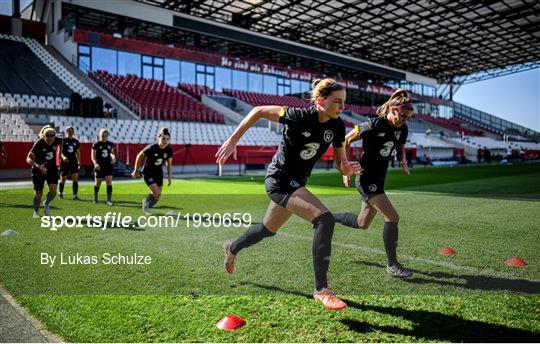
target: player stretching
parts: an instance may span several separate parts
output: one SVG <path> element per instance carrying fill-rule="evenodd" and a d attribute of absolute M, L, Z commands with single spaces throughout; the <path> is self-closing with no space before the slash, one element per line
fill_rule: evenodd
<path fill-rule="evenodd" d="M 63 194 L 64 188 L 68 175 L 71 175 L 73 186 L 73 200 L 79 200 L 78 195 L 78 172 L 80 168 L 80 151 L 79 149 L 80 145 L 78 140 L 74 138 L 74 130 L 72 126 L 65 128 L 65 135 L 62 141 L 62 151 L 60 169 L 61 173 L 59 187 L 59 198 L 63 199 Z"/>
<path fill-rule="evenodd" d="M 151 192 L 142 201 L 142 210 L 146 215 L 150 215 L 150 208 L 154 206 L 158 201 L 162 192 L 163 180 L 163 172 L 162 165 L 166 162 L 168 175 L 168 186 L 171 186 L 172 170 L 172 159 L 173 153 L 172 149 L 169 145 L 170 141 L 170 134 L 168 128 L 161 128 L 158 134 L 157 143 L 148 146 L 139 152 L 136 158 L 134 170 L 132 174 L 133 179 L 142 177 L 139 168 L 144 155 L 146 158 L 143 170 L 144 179 Z"/>
<path fill-rule="evenodd" d="M 61 148 L 62 140 L 56 136 L 56 131 L 52 126 L 46 125 L 41 130 L 39 134 L 39 138 L 34 144 L 26 159 L 27 163 L 32 166 L 32 180 L 35 192 L 33 203 L 33 218 L 39 218 L 39 209 L 45 182 L 46 181 L 48 185 L 49 191 L 43 203 L 44 211 L 45 215 L 49 215 L 50 211 L 50 203 L 56 195 L 58 178 L 58 168 L 56 164 L 56 153 L 58 148 L 62 155 Z"/>
<path fill-rule="evenodd" d="M 345 136 L 345 126 L 339 116 L 344 106 L 346 96 L 345 87 L 331 79 L 314 80 L 311 100 L 315 106 L 308 108 L 290 108 L 275 106 L 254 107 L 229 138 L 219 149 L 216 155 L 218 164 L 223 165 L 232 153 L 236 159 L 236 145 L 245 132 L 261 118 L 284 124 L 282 141 L 268 168 L 265 180 L 266 191 L 271 201 L 262 223 L 253 226 L 233 242 L 225 244 L 225 268 L 228 273 L 233 273 L 236 256 L 243 249 L 253 245 L 268 237 L 273 236 L 293 213 L 313 224 L 314 232 L 312 248 L 315 283 L 314 298 L 328 309 L 337 310 L 346 307 L 346 303 L 339 299 L 328 286 L 327 277 L 331 252 L 331 244 L 335 223 L 333 216 L 326 206 L 313 194 L 305 186 L 314 165 L 332 143 L 334 148 L 334 157 L 339 173 L 349 176 L 360 172 L 359 163 L 347 161 L 342 144 Z"/>
<path fill-rule="evenodd" d="M 107 201 L 107 205 L 113 205 L 112 200 L 112 171 L 113 165 L 116 161 L 113 143 L 107 140 L 108 136 L 108 131 L 102 128 L 99 133 L 99 141 L 95 142 L 92 147 L 92 153 L 91 157 L 95 170 L 94 203 L 98 203 L 98 195 L 100 186 L 103 178 L 105 179 L 106 183 Z"/>
<path fill-rule="evenodd" d="M 412 273 L 406 269 L 397 261 L 396 250 L 398 239 L 398 227 L 399 215 L 385 193 L 384 189 L 389 157 L 395 148 L 399 163 L 406 174 L 410 174 L 405 158 L 404 149 L 408 133 L 406 121 L 413 113 L 413 107 L 405 90 L 399 88 L 391 96 L 387 102 L 377 110 L 378 118 L 371 119 L 356 126 L 354 130 L 348 133 L 345 140 L 345 149 L 346 153 L 352 142 L 362 139 L 363 152 L 360 162 L 364 172 L 360 177 L 356 177 L 356 187 L 362 197 L 362 204 L 359 216 L 349 213 L 334 213 L 335 221 L 344 225 L 355 228 L 367 229 L 378 212 L 382 213 L 385 220 L 382 235 L 388 261 L 387 272 L 392 275 L 403 278 L 411 277 Z M 350 184 L 350 177 L 344 176 L 344 183 L 347 188 Z"/>

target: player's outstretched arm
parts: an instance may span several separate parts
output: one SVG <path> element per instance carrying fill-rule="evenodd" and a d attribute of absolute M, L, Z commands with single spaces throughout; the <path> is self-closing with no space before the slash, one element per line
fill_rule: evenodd
<path fill-rule="evenodd" d="M 282 107 L 278 106 L 256 106 L 249 113 L 242 121 L 231 135 L 221 146 L 215 155 L 217 164 L 221 165 L 225 164 L 226 160 L 232 155 L 235 160 L 237 158 L 236 151 L 236 146 L 238 142 L 248 129 L 254 125 L 259 120 L 263 118 L 274 122 L 278 122 Z"/>

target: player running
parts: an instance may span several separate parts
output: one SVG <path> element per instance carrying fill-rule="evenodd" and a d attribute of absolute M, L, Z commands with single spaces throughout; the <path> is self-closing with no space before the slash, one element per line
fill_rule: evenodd
<path fill-rule="evenodd" d="M 157 143 L 148 146 L 139 152 L 136 158 L 134 170 L 132 173 L 132 178 L 140 178 L 141 176 L 139 169 L 143 155 L 146 159 L 142 173 L 145 181 L 151 192 L 142 201 L 142 210 L 146 215 L 150 215 L 150 208 L 154 206 L 158 201 L 162 192 L 163 182 L 163 170 L 162 165 L 166 162 L 168 177 L 168 186 L 171 186 L 172 170 L 172 163 L 173 149 L 169 146 L 170 140 L 170 134 L 168 128 L 163 128 L 158 132 Z"/>
<path fill-rule="evenodd" d="M 74 128 L 70 126 L 65 128 L 65 135 L 62 141 L 62 150 L 60 168 L 61 173 L 59 187 L 59 198 L 63 199 L 63 194 L 64 188 L 68 175 L 71 175 L 73 191 L 73 200 L 79 200 L 78 195 L 78 172 L 80 168 L 80 144 L 78 140 L 74 138 Z"/>
<path fill-rule="evenodd" d="M 113 165 L 116 161 L 115 155 L 115 151 L 113 143 L 107 140 L 108 136 L 108 131 L 102 128 L 99 133 L 99 141 L 95 142 L 92 147 L 92 153 L 91 157 L 95 170 L 94 203 L 98 203 L 98 194 L 102 180 L 105 179 L 106 184 L 107 200 L 106 204 L 112 206 L 112 171 Z"/>
<path fill-rule="evenodd" d="M 399 88 L 391 96 L 388 101 L 377 110 L 379 117 L 371 119 L 356 126 L 354 130 L 348 133 L 345 140 L 345 152 L 347 152 L 351 143 L 362 139 L 363 152 L 360 161 L 363 171 L 362 175 L 356 178 L 356 187 L 362 198 L 361 212 L 358 216 L 351 213 L 335 213 L 334 217 L 337 222 L 350 227 L 356 228 L 367 229 L 378 212 L 382 213 L 385 220 L 382 235 L 388 261 L 387 272 L 395 277 L 408 278 L 413 275 L 397 261 L 396 250 L 398 239 L 398 229 L 399 215 L 388 198 L 384 191 L 384 187 L 389 158 L 393 150 L 396 149 L 396 155 L 401 167 L 407 175 L 410 175 L 404 152 L 408 131 L 406 120 L 413 115 L 413 107 L 405 90 Z M 343 177 L 346 188 L 350 186 L 350 179 L 347 175 Z"/>
<path fill-rule="evenodd" d="M 52 126 L 46 125 L 41 130 L 39 134 L 39 138 L 34 144 L 26 159 L 27 163 L 32 166 L 32 180 L 35 192 L 33 203 L 33 218 L 39 218 L 39 210 L 45 181 L 47 182 L 49 190 L 46 198 L 43 203 L 44 211 L 45 215 L 49 215 L 50 211 L 50 203 L 55 197 L 57 189 L 58 175 L 58 169 L 56 163 L 56 154 L 58 149 L 62 155 L 62 140 L 56 136 L 56 131 Z"/>
<path fill-rule="evenodd" d="M 243 249 L 253 245 L 268 237 L 273 236 L 288 219 L 293 214 L 312 223 L 315 230 L 312 247 L 315 284 L 314 298 L 328 309 L 337 310 L 344 308 L 348 305 L 335 296 L 334 292 L 328 287 L 327 276 L 330 260 L 332 239 L 335 221 L 329 209 L 313 194 L 305 186 L 315 163 L 325 152 L 331 143 L 334 148 L 334 157 L 339 173 L 348 176 L 361 173 L 358 162 L 348 162 L 342 145 L 345 137 L 345 125 L 339 116 L 344 107 L 346 95 L 344 86 L 331 79 L 314 80 L 311 100 L 314 105 L 309 108 L 290 108 L 275 106 L 264 106 L 254 107 L 233 133 L 219 149 L 216 155 L 218 164 L 223 165 L 231 154 L 236 160 L 236 145 L 245 132 L 259 120 L 263 118 L 284 124 L 282 141 L 268 168 L 265 180 L 266 191 L 271 200 L 262 223 L 254 225 L 233 242 L 225 244 L 225 268 L 228 273 L 233 273 L 236 256 Z"/>

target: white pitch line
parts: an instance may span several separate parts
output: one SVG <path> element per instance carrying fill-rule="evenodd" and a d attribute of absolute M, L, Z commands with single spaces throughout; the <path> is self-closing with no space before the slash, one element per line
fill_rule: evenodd
<path fill-rule="evenodd" d="M 426 258 L 404 255 L 400 254 L 404 259 L 438 266 L 455 270 L 463 271 L 489 277 L 501 277 L 516 280 L 518 279 L 535 283 L 540 283 L 540 280 L 535 280 L 524 278 L 514 276 L 514 275 L 489 269 L 482 269 L 474 267 L 460 265 L 445 261 L 439 261 Z M 352 244 L 349 244 L 333 241 L 331 245 L 364 252 L 372 254 L 386 255 L 385 251 L 383 250 L 370 247 Z M 312 237 L 296 234 L 284 232 L 279 232 L 279 235 L 309 241 L 313 241 Z"/>

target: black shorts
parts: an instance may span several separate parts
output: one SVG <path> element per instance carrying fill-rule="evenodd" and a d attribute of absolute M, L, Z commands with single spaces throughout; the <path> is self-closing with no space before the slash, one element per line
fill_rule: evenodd
<path fill-rule="evenodd" d="M 95 170 L 95 177 L 99 178 L 103 178 L 106 176 L 112 176 L 112 165 L 110 164 L 100 164 L 100 170 Z"/>
<path fill-rule="evenodd" d="M 365 175 L 357 176 L 355 181 L 356 187 L 361 196 L 364 201 L 368 201 L 371 198 L 377 195 L 384 193 L 384 186 L 386 177 L 386 173 L 381 173 L 381 176 L 373 175 Z"/>
<path fill-rule="evenodd" d="M 78 165 L 79 164 L 75 161 L 64 162 L 62 161 L 60 166 L 61 176 L 68 176 L 79 172 Z"/>
<path fill-rule="evenodd" d="M 32 180 L 35 191 L 42 191 L 44 188 L 44 184 L 46 181 L 48 185 L 53 184 L 58 184 L 59 177 L 57 168 L 52 169 L 48 169 L 45 174 L 36 169 L 32 169 Z"/>
<path fill-rule="evenodd" d="M 143 173 L 145 183 L 149 186 L 154 183 L 161 187 L 162 185 L 163 187 L 163 174 L 155 173 Z"/>
<path fill-rule="evenodd" d="M 297 181 L 297 180 L 285 177 L 283 178 L 278 178 L 271 176 L 266 176 L 265 181 L 265 188 L 268 195 L 273 202 L 285 208 L 286 208 L 287 203 L 293 193 L 298 189 L 306 185 Z"/>

